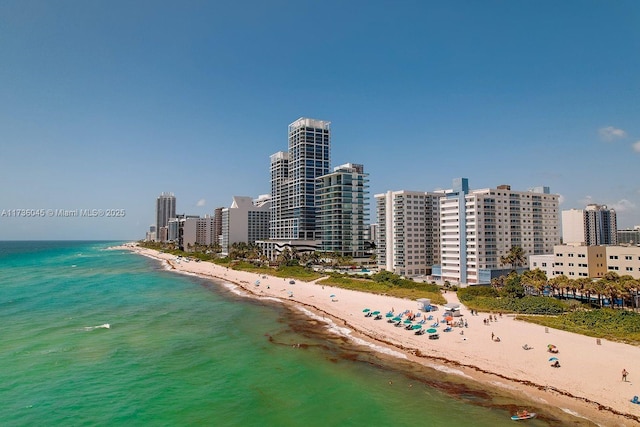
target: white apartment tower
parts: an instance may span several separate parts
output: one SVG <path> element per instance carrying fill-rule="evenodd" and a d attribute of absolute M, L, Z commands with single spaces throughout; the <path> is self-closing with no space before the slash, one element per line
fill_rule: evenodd
<path fill-rule="evenodd" d="M 344 256 L 356 258 L 366 257 L 365 246 L 365 239 L 368 229 L 368 174 L 364 173 L 363 165 L 349 163 L 334 168 L 334 172 L 316 178 L 316 203 L 317 215 L 316 222 L 321 241 L 320 250 L 339 253 Z"/>
<path fill-rule="evenodd" d="M 506 255 L 514 245 L 522 248 L 525 256 L 532 255 L 553 253 L 553 247 L 560 243 L 559 198 L 558 194 L 549 194 L 549 187 L 538 187 L 525 191 L 512 191 L 509 185 L 501 185 L 494 189 L 469 190 L 468 180 L 464 178 L 455 179 L 452 189 L 446 191 L 440 202 L 440 231 L 441 265 L 434 267 L 433 275 L 440 279 L 457 283 L 476 284 L 490 283 L 492 277 L 508 266 L 503 266 L 500 261 L 501 257 Z"/>
<path fill-rule="evenodd" d="M 589 204 L 585 210 L 578 209 L 574 209 L 562 211 L 562 235 L 564 244 L 580 244 L 589 246 L 600 245 L 618 245 L 617 224 L 617 218 L 615 210 L 609 209 L 605 205 Z"/>
<path fill-rule="evenodd" d="M 157 198 L 156 205 L 156 231 L 158 240 L 163 241 L 167 240 L 166 233 L 169 219 L 176 217 L 176 199 L 173 193 L 163 193 Z M 161 231 L 164 231 L 165 237 Z"/>
<path fill-rule="evenodd" d="M 380 269 L 386 270 L 402 276 L 411 277 L 431 274 L 432 266 L 440 262 L 439 205 L 442 194 L 413 191 L 399 190 L 375 195 L 377 216 L 378 221 L 376 245 L 377 262 Z"/>
<path fill-rule="evenodd" d="M 221 248 L 223 254 L 228 254 L 232 244 L 237 242 L 254 243 L 259 240 L 267 238 L 269 233 L 270 199 L 266 196 L 262 196 L 254 201 L 250 197 L 234 196 L 232 204 L 229 208 L 223 208 L 221 212 L 222 229 L 221 240 Z"/>
<path fill-rule="evenodd" d="M 330 122 L 306 118 L 300 118 L 289 125 L 288 132 L 288 152 L 277 152 L 270 157 L 271 163 L 271 193 L 272 194 L 270 228 L 269 238 L 280 240 L 288 239 L 293 240 L 319 240 L 320 234 L 316 227 L 316 208 L 315 201 L 316 178 L 328 174 L 330 170 Z"/>

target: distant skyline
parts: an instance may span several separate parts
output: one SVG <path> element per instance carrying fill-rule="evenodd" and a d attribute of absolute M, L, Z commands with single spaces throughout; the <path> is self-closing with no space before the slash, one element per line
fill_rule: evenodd
<path fill-rule="evenodd" d="M 141 239 L 155 220 L 155 202 L 162 191 L 175 193 L 177 213 L 211 215 L 216 207 L 229 206 L 234 195 L 255 197 L 269 193 L 269 155 L 287 149 L 287 126 L 301 116 L 332 122 L 331 167 L 350 162 L 363 164 L 370 181 L 372 221 L 375 217 L 373 194 L 399 189 L 426 191 L 450 188 L 453 178 L 467 177 L 472 190 L 507 184 L 517 191 L 544 185 L 561 197 L 560 210 L 582 209 L 592 202 L 616 209 L 619 229 L 640 225 L 640 181 L 634 177 L 640 157 L 640 3 L 633 1 L 506 2 L 502 1 L 323 1 L 149 2 L 9 1 L 0 3 L 2 65 L 0 69 L 0 211 L 18 209 L 104 210 L 125 209 L 126 216 L 15 218 L 0 215 L 0 239 Z"/>

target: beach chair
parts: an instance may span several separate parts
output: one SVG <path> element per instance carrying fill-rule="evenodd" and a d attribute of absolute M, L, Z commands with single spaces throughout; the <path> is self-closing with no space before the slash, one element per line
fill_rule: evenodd
<path fill-rule="evenodd" d="M 433 315 L 429 315 L 427 318 L 427 320 L 433 320 Z"/>
<path fill-rule="evenodd" d="M 444 327 L 443 332 L 451 332 L 452 330 L 453 329 L 449 326 L 445 328 Z"/>

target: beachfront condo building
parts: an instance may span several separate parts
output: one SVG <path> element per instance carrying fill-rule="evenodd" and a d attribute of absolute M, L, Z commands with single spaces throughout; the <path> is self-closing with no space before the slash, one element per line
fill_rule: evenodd
<path fill-rule="evenodd" d="M 157 197 L 156 206 L 156 227 L 157 237 L 159 241 L 167 241 L 166 232 L 169 220 L 176 217 L 176 198 L 173 193 L 164 193 Z"/>
<path fill-rule="evenodd" d="M 376 256 L 378 267 L 382 270 L 386 270 L 405 277 L 427 276 L 431 274 L 432 265 L 440 263 L 439 205 L 442 194 L 436 192 L 432 193 L 415 191 L 399 190 L 375 195 L 378 224 L 376 232 Z"/>
<path fill-rule="evenodd" d="M 294 240 L 317 241 L 320 237 L 320 232 L 316 225 L 316 178 L 330 173 L 330 122 L 306 118 L 301 118 L 288 125 L 288 152 L 277 152 L 271 156 L 271 202 L 270 239 L 281 240 Z"/>
<path fill-rule="evenodd" d="M 507 185 L 501 185 L 496 188 L 470 190 L 467 178 L 454 179 L 453 189 L 446 190 L 440 200 L 440 265 L 434 266 L 432 274 L 435 279 L 464 284 L 489 284 L 493 278 L 509 272 L 513 266 L 501 264 L 501 257 L 507 255 L 513 246 L 522 247 L 524 256 L 552 253 L 554 246 L 560 243 L 559 195 L 550 193 L 548 187 L 538 187 L 525 191 L 514 191 Z"/>
<path fill-rule="evenodd" d="M 364 171 L 363 165 L 349 163 L 335 167 L 333 172 L 316 178 L 316 208 L 317 212 L 316 223 L 320 237 L 320 251 L 333 252 L 347 257 L 362 258 L 369 256 L 365 245 L 368 228 L 368 209 L 369 205 L 368 176 Z"/>
<path fill-rule="evenodd" d="M 232 244 L 241 242 L 248 243 L 255 243 L 256 241 L 268 238 L 269 234 L 269 229 L 270 209 L 271 201 L 269 196 L 264 195 L 254 200 L 250 197 L 242 196 L 234 196 L 230 207 L 222 209 L 221 214 L 222 233 L 221 234 L 221 250 L 223 255 L 228 255 Z"/>
<path fill-rule="evenodd" d="M 589 204 L 584 210 L 578 209 L 562 210 L 562 243 L 569 244 L 604 245 L 618 245 L 617 224 L 617 218 L 615 210 L 609 209 L 605 205 Z"/>

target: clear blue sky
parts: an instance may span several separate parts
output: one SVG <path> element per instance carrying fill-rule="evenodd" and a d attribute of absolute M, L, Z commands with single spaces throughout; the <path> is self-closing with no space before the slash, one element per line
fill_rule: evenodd
<path fill-rule="evenodd" d="M 517 191 L 545 184 L 562 196 L 561 209 L 584 208 L 588 202 L 604 204 L 617 209 L 619 229 L 640 224 L 640 40 L 640 2 L 634 1 L 269 1 L 4 1 L 0 5 L 0 209 L 126 209 L 126 218 L 0 218 L 0 239 L 139 239 L 155 220 L 155 198 L 163 191 L 175 193 L 179 212 L 203 215 L 220 206 L 229 206 L 234 195 L 253 196 L 269 193 L 269 154 L 287 149 L 287 125 L 301 116 L 332 121 L 332 164 L 362 163 L 370 176 L 370 194 L 402 189 L 427 191 L 450 187 L 453 177 L 468 177 L 472 189 L 508 184 Z"/>

